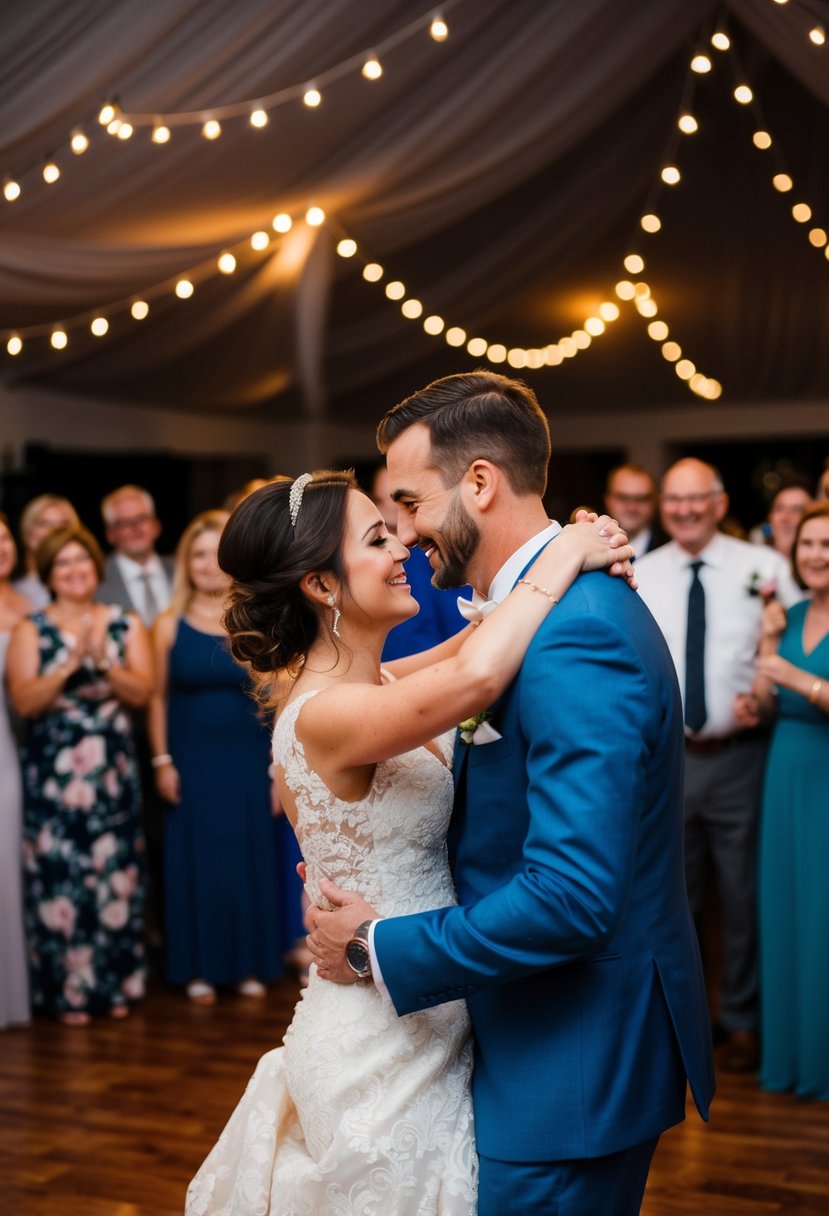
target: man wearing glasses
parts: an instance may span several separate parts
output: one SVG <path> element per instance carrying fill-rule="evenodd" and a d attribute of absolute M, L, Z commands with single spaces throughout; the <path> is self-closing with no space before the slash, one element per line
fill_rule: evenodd
<path fill-rule="evenodd" d="M 722 968 L 716 1038 L 726 1041 L 718 1064 L 726 1071 L 751 1072 L 757 1068 L 759 1046 L 755 871 L 759 793 L 767 741 L 752 694 L 763 604 L 774 595 L 786 607 L 801 597 L 783 557 L 773 550 L 735 539 L 718 530 L 728 508 L 728 497 L 717 469 L 691 458 L 678 461 L 664 475 L 661 497 L 662 521 L 671 541 L 635 563 L 640 592 L 667 640 L 682 691 L 686 734 L 685 777 L 685 866 L 689 900 L 698 928 L 705 922 L 706 881 L 710 874 L 719 889 L 722 929 Z"/>
<path fill-rule="evenodd" d="M 159 557 L 155 551 L 155 544 L 161 530 L 152 496 L 140 486 L 124 485 L 112 491 L 102 500 L 101 507 L 107 538 L 114 551 L 106 560 L 105 575 L 98 592 L 98 599 L 104 603 L 114 603 L 137 612 L 145 624 L 150 628 L 158 614 L 169 606 L 173 559 Z"/>
<path fill-rule="evenodd" d="M 651 474 L 644 466 L 630 463 L 615 467 L 608 475 L 604 499 L 607 512 L 616 519 L 626 532 L 637 559 L 659 547 L 668 539 L 656 518 L 658 497 L 656 484 Z"/>

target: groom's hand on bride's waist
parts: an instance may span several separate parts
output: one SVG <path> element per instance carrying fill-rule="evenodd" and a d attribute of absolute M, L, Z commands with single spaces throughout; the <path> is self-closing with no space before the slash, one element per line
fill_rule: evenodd
<path fill-rule="evenodd" d="M 334 908 L 330 911 L 312 906 L 305 915 L 310 931 L 306 939 L 308 947 L 313 955 L 320 978 L 343 984 L 357 983 L 359 978 L 346 959 L 346 947 L 354 937 L 356 930 L 366 922 L 378 919 L 378 913 L 358 894 L 344 890 L 328 879 L 321 879 L 320 892 Z"/>

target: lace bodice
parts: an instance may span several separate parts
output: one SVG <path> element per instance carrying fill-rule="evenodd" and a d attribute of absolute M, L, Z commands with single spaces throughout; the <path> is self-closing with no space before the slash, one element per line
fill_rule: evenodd
<path fill-rule="evenodd" d="M 370 791 L 359 801 L 346 802 L 336 797 L 308 766 L 302 745 L 296 737 L 296 724 L 304 704 L 320 690 L 310 690 L 289 703 L 281 713 L 274 732 L 273 759 L 284 768 L 286 783 L 296 799 L 297 817 L 296 833 L 307 865 L 307 889 L 312 902 L 320 902 L 319 878 L 328 877 L 346 889 L 359 892 L 382 916 L 403 915 L 456 902 L 446 854 L 445 839 L 453 802 L 453 779 L 450 771 L 453 731 L 437 740 L 444 762 L 425 747 L 377 764 Z"/>

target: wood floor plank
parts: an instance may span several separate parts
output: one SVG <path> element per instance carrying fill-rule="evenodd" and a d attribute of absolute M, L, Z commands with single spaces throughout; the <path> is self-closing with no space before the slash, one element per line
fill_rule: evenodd
<path fill-rule="evenodd" d="M 157 984 L 127 1022 L 100 1021 L 87 1028 L 66 1028 L 45 1020 L 0 1034 L 0 1216 L 181 1216 L 186 1187 L 242 1093 L 260 1055 L 279 1043 L 298 995 L 296 984 L 287 980 L 271 987 L 264 1003 L 224 994 L 213 1008 L 193 1006 L 180 993 Z M 642 1216 L 826 1216 L 829 1211 L 829 1103 L 806 1103 L 788 1095 L 765 1095 L 750 1078 L 721 1076 L 710 1125 L 703 1125 L 689 1105 L 688 1120 L 662 1137 L 652 1169 Z"/>

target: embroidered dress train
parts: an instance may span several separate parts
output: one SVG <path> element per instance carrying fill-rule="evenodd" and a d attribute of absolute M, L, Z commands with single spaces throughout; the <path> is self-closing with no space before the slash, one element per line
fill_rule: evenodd
<path fill-rule="evenodd" d="M 474 1216 L 477 1171 L 470 1096 L 471 1044 L 465 1003 L 453 1002 L 400 1018 L 372 984 L 336 985 L 319 979 L 313 970 L 281 1046 L 262 1057 L 239 1105 L 188 1189 L 185 1216 Z M 363 895 L 383 915 L 404 915 L 456 902 L 446 855 L 445 838 L 452 807 L 451 734 L 439 740 L 443 761 L 425 747 L 378 764 L 369 794 L 356 803 L 339 801 L 308 767 L 294 728 L 303 704 L 319 690 L 311 690 L 285 707 L 274 732 L 274 758 L 283 768 L 298 809 L 297 835 L 306 861 L 309 894 L 314 901 L 323 875 Z"/>

